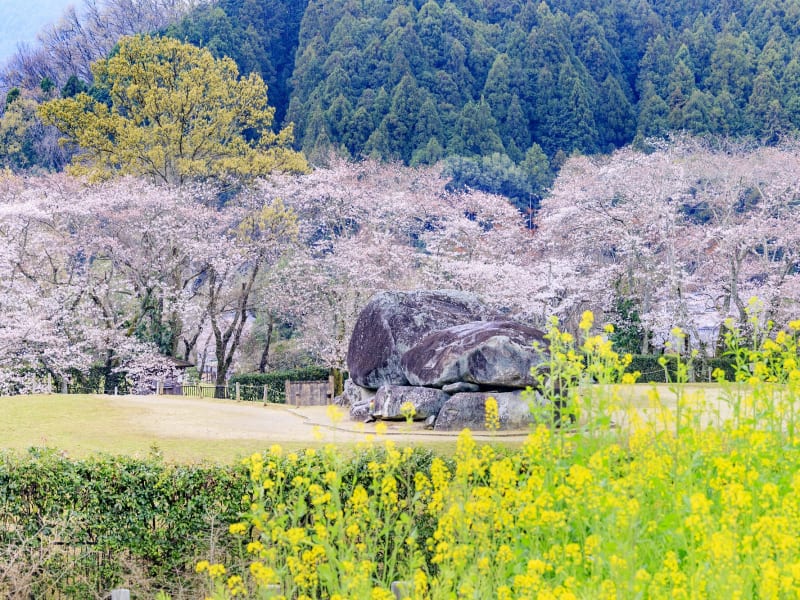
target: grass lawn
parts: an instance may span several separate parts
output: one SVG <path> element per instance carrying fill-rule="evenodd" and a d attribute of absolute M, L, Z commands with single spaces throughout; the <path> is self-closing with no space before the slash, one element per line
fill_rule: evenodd
<path fill-rule="evenodd" d="M 336 431 L 326 415 L 326 407 L 291 409 L 283 406 L 205 398 L 80 395 L 54 395 L 0 397 L 0 450 L 24 451 L 32 447 L 54 448 L 77 458 L 99 453 L 144 457 L 156 451 L 169 461 L 229 463 L 242 457 L 265 450 L 275 442 L 290 451 L 331 442 L 350 450 L 374 430 L 374 425 L 365 425 L 344 419 Z M 456 435 L 412 436 L 405 423 L 390 424 L 390 436 L 399 443 L 420 443 L 448 454 L 454 451 Z"/>
<path fill-rule="evenodd" d="M 23 451 L 31 447 L 48 447 L 62 450 L 72 457 L 81 457 L 95 453 L 109 453 L 143 457 L 157 450 L 169 461 L 190 462 L 203 461 L 230 462 L 278 443 L 290 450 L 332 442 L 349 449 L 374 430 L 374 425 L 365 427 L 345 419 L 334 432 L 322 406 L 294 412 L 281 406 L 223 400 L 173 397 L 143 397 L 84 395 L 32 395 L 0 398 L 0 449 Z M 390 424 L 390 431 L 398 443 L 422 444 L 447 454 L 453 453 L 455 435 L 433 435 L 415 424 L 412 431 L 404 424 Z M 618 387 L 620 397 L 645 414 L 654 414 L 648 396 L 655 386 L 664 408 L 674 410 L 674 396 L 666 385 L 638 384 Z M 689 398 L 703 398 L 706 405 L 716 404 L 721 391 L 717 384 L 689 384 L 683 389 Z M 524 436 L 506 437 L 501 435 L 494 441 L 512 445 L 521 442 Z M 320 440 L 314 424 L 321 425 L 324 437 Z M 625 417 L 612 415 L 617 422 Z"/>
<path fill-rule="evenodd" d="M 229 462 L 263 449 L 270 444 L 268 440 L 232 438 L 227 439 L 195 437 L 154 432 L 148 425 L 148 419 L 152 418 L 152 410 L 118 403 L 113 397 L 89 395 L 31 395 L 0 398 L 0 448 L 21 451 L 31 447 L 50 447 L 65 451 L 69 456 L 80 457 L 95 453 L 108 453 L 144 457 L 158 450 L 167 460 L 186 462 L 204 461 Z M 285 446 L 308 446 L 304 443 L 280 441 Z M 205 400 L 211 405 L 221 401 Z"/>

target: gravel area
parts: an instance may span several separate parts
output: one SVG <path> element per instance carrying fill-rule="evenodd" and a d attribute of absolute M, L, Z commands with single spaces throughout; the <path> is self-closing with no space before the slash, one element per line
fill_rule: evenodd
<path fill-rule="evenodd" d="M 353 442 L 364 440 L 366 435 L 375 433 L 376 423 L 352 422 L 341 408 L 343 418 L 337 422 L 332 421 L 327 407 L 296 407 L 246 402 L 166 396 L 118 396 L 111 399 L 111 403 L 122 410 L 129 409 L 136 429 L 161 436 L 201 439 L 261 439 L 277 442 L 299 442 L 315 440 Z M 434 432 L 423 428 L 423 423 L 386 422 L 386 437 L 409 441 L 444 440 L 457 438 L 458 432 Z M 486 437 L 518 438 L 523 440 L 527 431 L 503 432 Z M 476 431 L 475 438 L 485 437 Z"/>

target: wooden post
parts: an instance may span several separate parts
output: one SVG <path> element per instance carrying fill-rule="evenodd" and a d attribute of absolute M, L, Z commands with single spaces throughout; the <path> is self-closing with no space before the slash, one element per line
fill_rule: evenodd
<path fill-rule="evenodd" d="M 115 386 L 114 389 L 114 396 L 117 396 L 118 394 L 118 386 Z"/>
<path fill-rule="evenodd" d="M 130 591 L 127 589 L 116 589 L 111 591 L 111 600 L 130 600 Z"/>
<path fill-rule="evenodd" d="M 235 391 L 236 401 L 239 402 L 241 401 L 240 388 L 240 382 L 236 382 L 235 387 Z"/>
<path fill-rule="evenodd" d="M 265 406 L 267 405 L 268 397 L 268 386 L 264 384 L 263 389 L 263 405 Z"/>
<path fill-rule="evenodd" d="M 290 382 L 287 378 L 285 381 L 285 402 L 288 406 L 291 400 L 290 395 Z"/>

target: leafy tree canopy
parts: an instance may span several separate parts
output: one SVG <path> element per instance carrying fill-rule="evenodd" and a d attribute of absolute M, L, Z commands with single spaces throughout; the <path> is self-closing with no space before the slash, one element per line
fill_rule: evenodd
<path fill-rule="evenodd" d="M 275 134 L 271 129 L 275 110 L 267 104 L 267 89 L 261 77 L 255 74 L 240 79 L 237 66 L 230 58 L 215 59 L 209 51 L 170 38 L 135 36 L 122 38 L 117 49 L 110 58 L 96 62 L 92 67 L 96 87 L 108 89 L 108 103 L 101 102 L 84 92 L 69 98 L 51 100 L 40 107 L 40 114 L 45 124 L 54 125 L 72 142 L 83 150 L 74 160 L 73 171 L 100 180 L 118 174 L 146 175 L 155 181 L 172 186 L 181 185 L 191 179 L 233 176 L 243 177 L 263 175 L 275 170 L 301 172 L 308 168 L 303 156 L 291 148 L 293 137 L 291 124 Z"/>

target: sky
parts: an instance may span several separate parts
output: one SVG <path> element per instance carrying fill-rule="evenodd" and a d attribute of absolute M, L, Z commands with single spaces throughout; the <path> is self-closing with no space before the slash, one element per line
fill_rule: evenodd
<path fill-rule="evenodd" d="M 35 41 L 37 32 L 44 26 L 58 21 L 64 10 L 70 5 L 78 6 L 81 4 L 80 0 L 0 0 L 0 63 L 4 63 L 16 50 L 19 42 L 26 42 L 31 43 Z"/>

